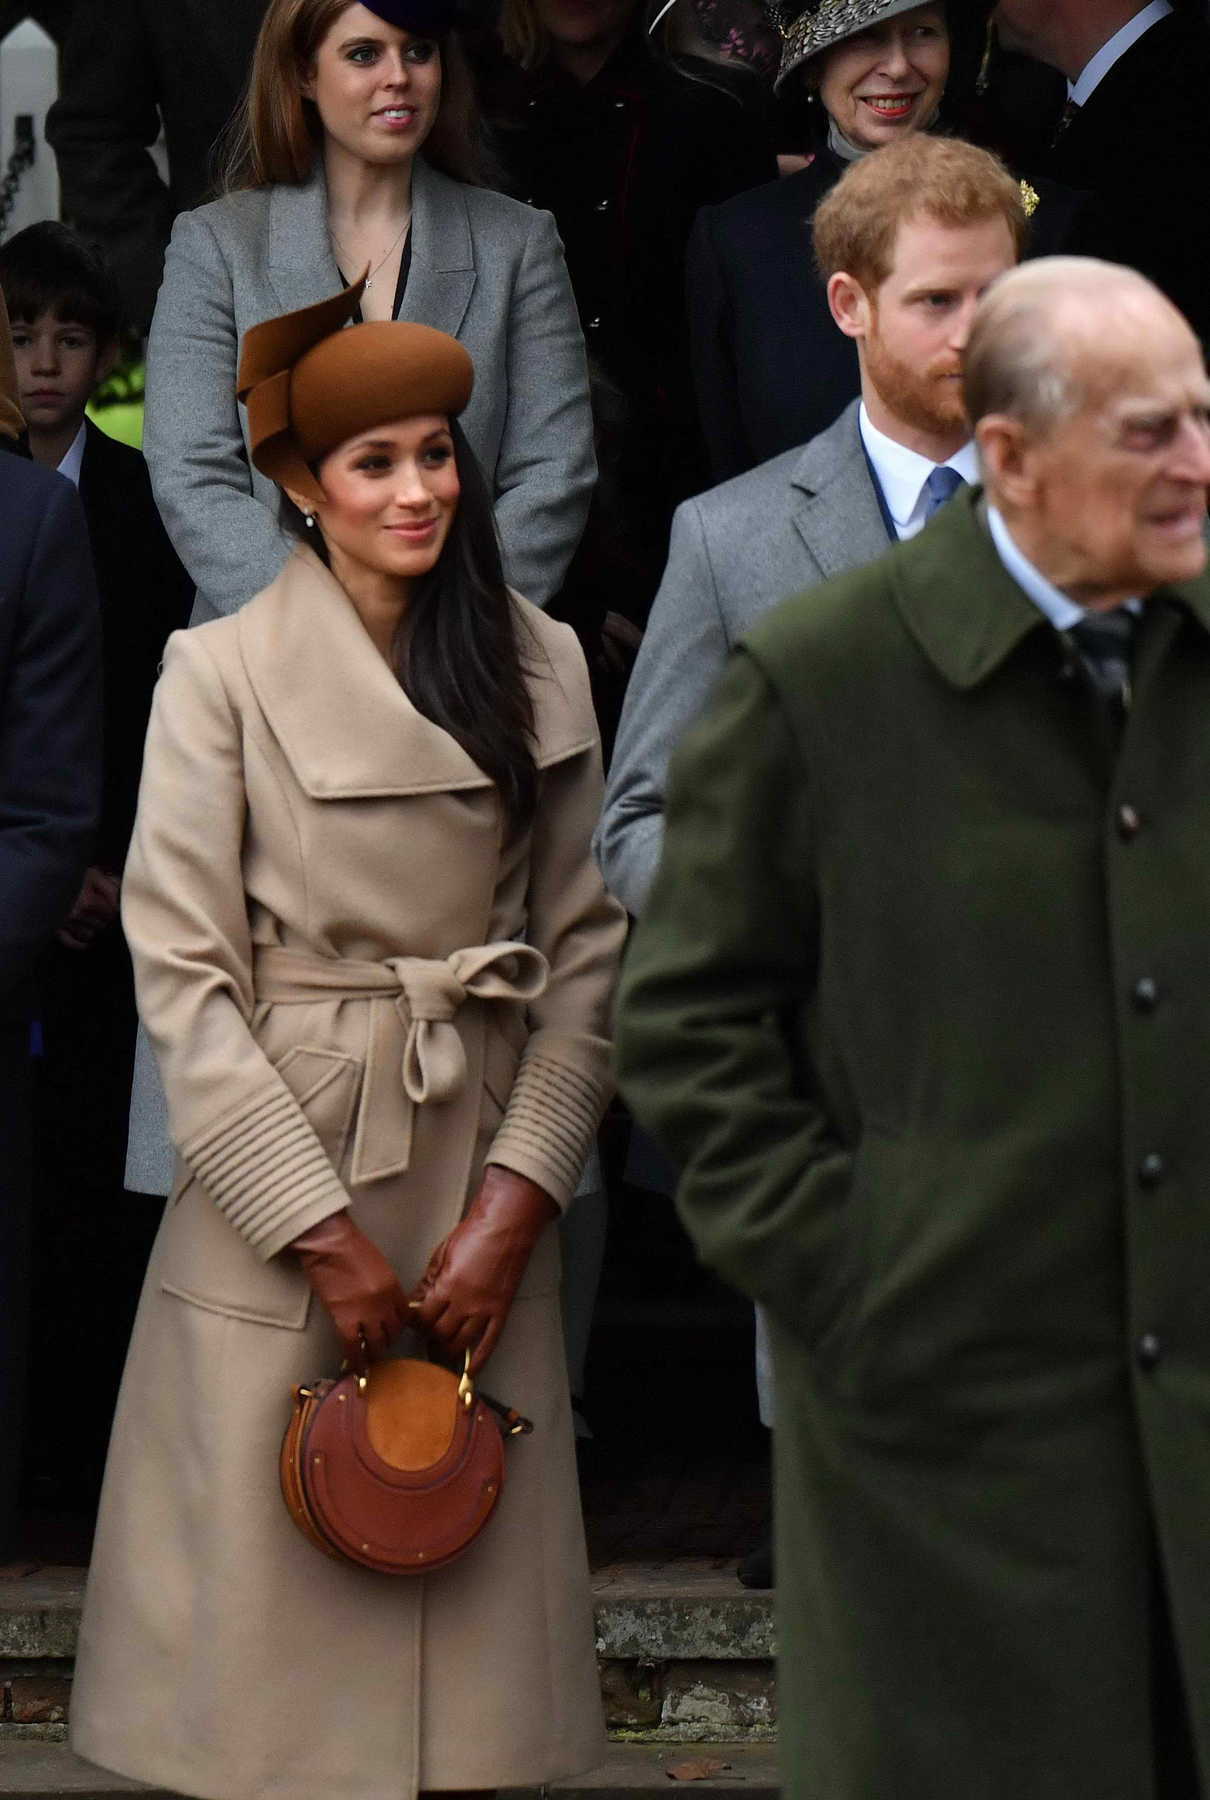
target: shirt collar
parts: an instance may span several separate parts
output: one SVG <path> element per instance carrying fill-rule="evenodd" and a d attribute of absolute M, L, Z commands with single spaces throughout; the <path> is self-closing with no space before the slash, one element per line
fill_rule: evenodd
<path fill-rule="evenodd" d="M 69 479 L 75 487 L 79 486 L 83 457 L 86 443 L 87 429 L 86 423 L 82 423 L 76 436 L 58 465 L 57 472 Z"/>
<path fill-rule="evenodd" d="M 898 527 L 907 526 L 918 508 L 925 484 L 938 465 L 952 468 L 970 485 L 976 485 L 980 478 L 976 448 L 973 441 L 969 441 L 942 465 L 892 439 L 873 425 L 863 401 L 860 408 L 859 425 L 864 445 L 881 487 L 888 510 Z"/>
<path fill-rule="evenodd" d="M 1172 0 L 1152 0 L 1148 4 L 1111 37 L 1090 60 L 1074 83 L 1068 83 L 1068 98 L 1077 106 L 1085 105 L 1095 90 L 1125 53 L 1155 24 L 1173 12 Z"/>
<path fill-rule="evenodd" d="M 990 533 L 1005 570 L 1058 631 L 1068 631 L 1088 617 L 1087 612 L 1055 586 L 1025 556 L 1013 539 L 1003 518 L 995 507 L 989 505 L 987 511 Z M 1127 609 L 1136 613 L 1142 608 L 1138 598 L 1124 602 Z"/>

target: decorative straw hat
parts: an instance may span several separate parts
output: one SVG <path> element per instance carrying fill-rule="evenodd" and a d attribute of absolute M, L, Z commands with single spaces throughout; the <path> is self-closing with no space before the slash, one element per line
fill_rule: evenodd
<path fill-rule="evenodd" d="M 365 284 L 365 277 L 332 298 L 254 326 L 244 336 L 238 378 L 238 396 L 247 408 L 252 462 L 274 481 L 312 500 L 324 499 L 312 467 L 339 445 L 379 425 L 422 414 L 458 415 L 468 403 L 474 382 L 473 362 L 458 340 L 425 325 L 400 322 L 368 322 L 343 328 L 358 306 Z"/>
<path fill-rule="evenodd" d="M 804 0 L 766 0 L 766 10 L 783 38 L 782 56 L 774 87 L 780 87 L 792 71 L 808 60 L 857 33 L 923 4 L 925 0 Z"/>
<path fill-rule="evenodd" d="M 18 390 L 9 319 L 4 297 L 0 292 L 0 435 L 14 439 L 19 437 L 26 425 L 18 404 Z"/>

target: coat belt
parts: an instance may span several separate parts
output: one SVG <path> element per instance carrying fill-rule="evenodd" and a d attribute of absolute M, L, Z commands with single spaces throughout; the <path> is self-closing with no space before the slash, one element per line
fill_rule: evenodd
<path fill-rule="evenodd" d="M 406 1171 L 411 1159 L 415 1106 L 447 1101 L 463 1091 L 467 1074 L 466 1049 L 453 1019 L 466 1000 L 530 1001 L 544 992 L 550 974 L 547 960 L 524 943 L 504 941 L 456 950 L 444 958 L 393 957 L 380 963 L 328 957 L 272 946 L 257 946 L 254 955 L 254 993 L 257 1004 L 314 1004 L 319 997 L 366 1002 L 370 1008 L 366 1058 L 354 1139 L 351 1179 L 356 1186 Z"/>

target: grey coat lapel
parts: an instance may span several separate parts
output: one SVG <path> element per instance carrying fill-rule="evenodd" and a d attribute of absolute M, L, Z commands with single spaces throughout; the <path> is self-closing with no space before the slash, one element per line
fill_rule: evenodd
<path fill-rule="evenodd" d="M 460 185 L 417 158 L 413 168 L 413 214 L 411 271 L 398 317 L 427 325 L 457 337 L 475 286 L 476 274 L 468 212 Z"/>
<path fill-rule="evenodd" d="M 853 402 L 833 425 L 807 444 L 790 480 L 796 492 L 792 514 L 794 525 L 826 578 L 845 573 L 883 556 L 891 546 L 860 438 L 858 422 L 859 402 Z"/>
<path fill-rule="evenodd" d="M 336 294 L 344 287 L 327 231 L 326 188 L 321 163 L 317 157 L 316 168 L 308 182 L 300 186 L 278 185 L 271 188 L 269 210 L 269 280 L 283 312 L 308 306 Z"/>

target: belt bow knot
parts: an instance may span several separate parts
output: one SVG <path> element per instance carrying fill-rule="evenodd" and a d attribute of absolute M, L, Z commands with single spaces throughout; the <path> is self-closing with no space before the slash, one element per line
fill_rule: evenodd
<path fill-rule="evenodd" d="M 415 1106 L 450 1101 L 464 1089 L 467 1075 L 466 1050 L 454 1019 L 467 1000 L 529 1001 L 544 992 L 550 971 L 545 958 L 532 947 L 519 942 L 504 941 L 456 950 L 445 958 L 393 957 L 377 964 L 272 947 L 257 948 L 255 982 L 257 999 L 275 1004 L 312 1003 L 324 992 L 334 999 L 364 999 L 370 1006 L 365 1069 L 355 1131 L 351 1176 L 355 1186 L 405 1171 L 410 1164 Z"/>
<path fill-rule="evenodd" d="M 447 1100 L 462 1090 L 466 1077 L 466 1058 L 462 1038 L 453 1022 L 465 999 L 528 999 L 537 997 L 546 985 L 548 966 L 541 954 L 522 944 L 502 943 L 457 951 L 441 961 L 409 957 L 391 958 L 386 965 L 394 971 L 401 991 L 394 1007 L 407 1029 L 402 1058 L 402 1085 L 409 1099 L 416 1105 Z"/>

